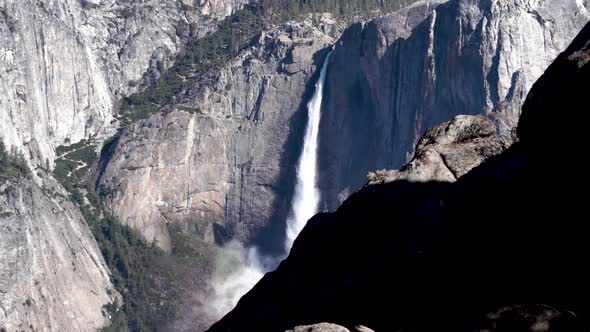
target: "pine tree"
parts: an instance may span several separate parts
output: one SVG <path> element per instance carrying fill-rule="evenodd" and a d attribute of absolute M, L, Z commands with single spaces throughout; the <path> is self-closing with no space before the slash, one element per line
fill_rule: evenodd
<path fill-rule="evenodd" d="M 6 168 L 8 166 L 9 158 L 4 142 L 1 139 L 0 142 L 0 172 Z"/>

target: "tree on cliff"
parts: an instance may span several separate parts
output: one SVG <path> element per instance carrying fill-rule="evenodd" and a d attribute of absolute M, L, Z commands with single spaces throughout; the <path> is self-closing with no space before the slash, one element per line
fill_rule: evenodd
<path fill-rule="evenodd" d="M 22 152 L 19 151 L 13 146 L 10 151 L 11 152 L 7 151 L 4 143 L 0 138 L 0 178 L 19 178 L 25 176 L 30 173 L 30 170 Z"/>

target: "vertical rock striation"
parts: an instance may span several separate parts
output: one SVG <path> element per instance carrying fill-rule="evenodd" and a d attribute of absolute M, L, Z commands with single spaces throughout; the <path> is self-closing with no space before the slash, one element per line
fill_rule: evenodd
<path fill-rule="evenodd" d="M 146 71 L 152 80 L 164 69 L 168 68 L 188 38 L 198 38 L 215 28 L 216 21 L 228 15 L 247 0 L 190 0 L 168 1 L 153 0 L 141 1 L 119 0 L 0 0 L 0 138 L 8 147 L 16 146 L 35 167 L 50 168 L 55 158 L 55 147 L 90 138 L 100 141 L 113 134 L 117 126 L 115 115 L 118 99 L 140 89 Z M 109 322 L 103 312 L 103 305 L 113 301 L 115 293 L 100 252 L 81 214 L 67 199 L 63 188 L 53 180 L 36 177 L 21 182 L 0 183 L 0 330 L 20 330 L 90 331 L 99 329 Z"/>
<path fill-rule="evenodd" d="M 291 22 L 263 32 L 252 46 L 242 51 L 237 58 L 219 70 L 206 75 L 164 111 L 134 125 L 122 133 L 99 181 L 100 191 L 107 205 L 122 222 L 138 229 L 149 240 L 156 240 L 162 248 L 170 250 L 170 239 L 166 226 L 168 222 L 185 225 L 185 229 L 210 243 L 222 243 L 233 238 L 246 242 L 252 241 L 278 210 L 282 215 L 276 218 L 284 223 L 294 185 L 295 169 L 305 124 L 305 100 L 309 97 L 308 84 L 313 78 L 325 55 L 325 48 L 335 41 L 309 20 L 301 22 Z M 271 239 L 280 249 L 282 239 Z"/>
<path fill-rule="evenodd" d="M 574 0 L 552 1 L 431 0 L 423 1 L 397 12 L 364 24 L 356 24 L 347 29 L 337 43 L 327 76 L 320 131 L 319 176 L 323 200 L 319 209 L 333 209 L 350 193 L 364 184 L 369 170 L 400 168 L 412 154 L 415 143 L 426 129 L 447 121 L 460 114 L 499 113 L 492 121 L 499 130 L 510 127 L 529 88 L 550 62 L 570 41 L 590 16 L 590 4 Z M 321 25 L 317 28 L 306 26 L 275 29 L 262 35 L 261 40 L 218 73 L 210 73 L 165 111 L 133 126 L 122 135 L 100 181 L 103 195 L 115 215 L 140 230 L 150 240 L 156 239 L 164 248 L 171 249 L 165 223 L 180 221 L 209 242 L 235 238 L 245 241 L 281 233 L 293 190 L 294 167 L 299 153 L 303 122 L 299 110 L 306 100 L 305 87 L 319 62 L 311 55 L 332 42 Z M 261 226 L 270 223 L 276 228 L 270 233 L 261 232 Z"/>
<path fill-rule="evenodd" d="M 23 180 L 19 182 L 8 181 L 0 183 L 0 329 L 4 331 L 38 330 L 47 331 L 94 331 L 108 324 L 108 314 L 104 311 L 103 306 L 115 301 L 116 292 L 111 285 L 110 274 L 91 232 L 79 211 L 65 198 L 60 188 L 48 181 L 44 190 L 31 180 Z"/>
<path fill-rule="evenodd" d="M 8 146 L 17 145 L 35 163 L 45 166 L 46 161 L 53 162 L 57 146 L 75 142 L 95 136 L 102 137 L 114 133 L 114 114 L 116 101 L 137 89 L 144 73 L 168 67 L 190 33 L 198 37 L 214 28 L 215 19 L 224 17 L 246 0 L 158 1 L 73 0 L 45 1 L 28 0 L 18 1 L 1 0 L 0 5 L 0 118 L 0 136 Z"/>
<path fill-rule="evenodd" d="M 491 112 L 518 113 L 528 91 L 550 63 L 568 44 L 590 18 L 590 2 L 577 0 L 516 0 L 506 1 L 484 0 L 452 0 L 445 3 L 438 1 L 421 2 L 400 11 L 364 24 L 358 24 L 348 29 L 336 46 L 333 64 L 329 70 L 320 141 L 320 175 L 323 204 L 330 209 L 335 208 L 348 194 L 365 183 L 365 176 L 370 170 L 399 168 L 407 161 L 418 138 L 428 129 L 461 114 L 482 114 Z"/>
<path fill-rule="evenodd" d="M 578 157 L 585 147 L 589 119 L 587 91 L 590 81 L 590 24 L 588 24 L 565 52 L 560 55 L 533 86 L 524 104 L 516 133 L 519 141 L 507 150 L 499 147 L 499 136 L 483 117 L 463 116 L 430 131 L 417 149 L 450 149 L 449 142 L 455 142 L 457 157 L 453 165 L 469 165 L 480 153 L 470 147 L 478 146 L 502 153 L 487 160 L 452 183 L 442 182 L 436 175 L 431 182 L 413 182 L 401 180 L 379 185 L 369 185 L 352 195 L 336 212 L 319 214 L 312 218 L 297 239 L 289 256 L 276 271 L 269 273 L 240 301 L 235 309 L 212 327 L 209 332 L 248 331 L 282 331 L 294 326 L 329 321 L 349 328 L 361 324 L 377 331 L 585 331 L 590 324 L 589 285 L 590 274 L 584 263 L 590 258 L 586 239 L 588 232 L 586 195 L 581 194 L 590 184 L 585 162 Z"/>

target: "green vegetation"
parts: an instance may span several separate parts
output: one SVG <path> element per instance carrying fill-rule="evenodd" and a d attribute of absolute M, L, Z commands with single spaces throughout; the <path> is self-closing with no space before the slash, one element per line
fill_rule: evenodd
<path fill-rule="evenodd" d="M 8 218 L 14 215 L 15 215 L 15 213 L 11 211 L 4 211 L 0 212 L 0 218 Z"/>
<path fill-rule="evenodd" d="M 120 223 L 117 219 L 106 211 L 97 194 L 94 186 L 95 180 L 89 170 L 97 163 L 96 144 L 91 141 L 84 141 L 68 146 L 62 146 L 57 149 L 59 155 L 53 175 L 68 191 L 70 200 L 79 207 L 97 242 L 107 265 L 112 273 L 112 282 L 122 297 L 122 304 L 116 302 L 104 307 L 111 317 L 111 325 L 103 330 L 108 332 L 123 331 L 152 331 L 165 330 L 167 325 L 174 320 L 183 291 L 178 284 L 184 273 L 193 266 L 200 265 L 207 256 L 205 247 L 197 246 L 199 242 L 181 234 L 179 230 L 171 230 L 174 246 L 172 255 L 167 255 L 155 245 L 149 244 L 133 229 Z"/>
<path fill-rule="evenodd" d="M 166 330 L 169 323 L 174 321 L 181 301 L 181 297 L 187 293 L 179 284 L 179 280 L 183 278 L 185 270 L 202 263 L 198 255 L 206 255 L 206 251 L 196 246 L 194 241 L 189 243 L 189 238 L 184 238 L 175 231 L 171 232 L 175 246 L 173 255 L 168 255 L 163 252 L 154 244 L 149 244 L 133 229 L 120 223 L 117 219 L 104 210 L 96 194 L 92 189 L 91 181 L 87 181 L 85 191 L 88 203 L 80 203 L 81 199 L 76 201 L 84 217 L 91 229 L 97 241 L 102 254 L 112 274 L 112 282 L 121 295 L 123 304 L 116 302 L 104 307 L 111 316 L 111 325 L 103 330 L 108 332 L 131 331 L 139 331 L 144 332 Z M 176 249 L 177 244 L 182 251 Z"/>
<path fill-rule="evenodd" d="M 81 140 L 80 142 L 67 146 L 61 146 L 56 149 L 56 152 L 59 158 L 63 158 L 73 160 L 78 160 L 90 164 L 97 160 L 97 155 L 95 152 L 95 147 L 91 141 L 85 140 Z"/>
<path fill-rule="evenodd" d="M 98 158 L 96 152 L 96 145 L 91 141 L 84 140 L 78 143 L 68 146 L 60 146 L 57 150 L 59 155 L 52 175 L 68 190 L 70 200 L 78 206 L 97 241 L 102 254 L 112 274 L 112 281 L 116 288 L 122 296 L 123 302 L 121 306 L 117 302 L 105 307 L 111 316 L 111 325 L 102 331 L 152 331 L 154 326 L 159 326 L 158 321 L 166 321 L 166 318 L 173 314 L 174 307 L 169 309 L 159 307 L 161 299 L 156 282 L 158 262 L 165 254 L 155 246 L 146 243 L 140 235 L 129 227 L 121 224 L 115 218 L 105 211 L 95 191 L 94 182 L 89 173 L 91 166 L 95 165 Z"/>
<path fill-rule="evenodd" d="M 96 142 L 84 140 L 75 144 L 57 148 L 58 157 L 53 173 L 69 193 L 69 197 L 80 209 L 95 237 L 106 262 L 112 273 L 113 282 L 122 297 L 122 303 L 115 302 L 104 307 L 111 316 L 111 325 L 102 331 L 146 331 L 165 330 L 169 322 L 173 321 L 183 297 L 189 291 L 183 289 L 181 280 L 192 273 L 195 268 L 207 269 L 211 248 L 195 237 L 173 226 L 169 229 L 173 245 L 172 255 L 164 254 L 157 246 L 147 243 L 139 234 L 129 227 L 123 225 L 105 210 L 96 193 L 95 180 L 89 172 L 97 163 Z M 150 85 L 145 79 L 139 92 L 124 99 L 121 106 L 120 119 L 123 127 L 148 116 L 174 101 L 177 95 L 193 84 L 205 74 L 224 65 L 242 50 L 250 46 L 255 37 L 267 26 L 296 18 L 301 15 L 317 12 L 331 12 L 340 18 L 348 20 L 372 16 L 378 11 L 392 11 L 413 0 L 262 0 L 257 4 L 249 5 L 220 22 L 217 30 L 200 39 L 191 39 L 170 69 L 163 73 L 158 81 Z M 114 142 L 114 138 L 104 145 L 109 146 Z M 0 176 L 3 170 L 0 157 Z M 201 277 L 208 272 L 199 272 Z"/>
<path fill-rule="evenodd" d="M 121 116 L 123 126 L 143 118 L 156 111 L 173 100 L 176 95 L 202 75 L 213 68 L 217 68 L 235 56 L 245 44 L 263 29 L 264 25 L 263 19 L 252 10 L 251 6 L 238 11 L 233 15 L 221 22 L 217 31 L 197 40 L 189 41 L 182 56 L 178 57 L 175 63 L 155 84 L 144 91 L 130 96 L 123 101 Z"/>
<path fill-rule="evenodd" d="M 412 3 L 417 0 L 260 0 L 260 6 L 262 7 L 264 16 L 275 22 L 286 21 L 297 17 L 301 15 L 312 13 L 322 13 L 327 12 L 332 13 L 341 19 L 349 21 L 359 18 L 369 18 L 382 13 L 392 12 Z"/>
<path fill-rule="evenodd" d="M 86 176 L 91 166 L 98 160 L 98 156 L 96 152 L 96 144 L 87 140 L 83 140 L 77 143 L 67 146 L 61 146 L 56 149 L 58 156 L 55 162 L 55 167 L 53 171 L 54 176 L 65 188 L 70 193 L 70 197 L 74 202 L 83 201 L 83 191 Z"/>
<path fill-rule="evenodd" d="M 192 39 L 188 41 L 184 51 L 176 60 L 174 65 L 162 75 L 156 83 L 150 86 L 147 81 L 143 82 L 143 90 L 124 99 L 122 103 L 120 120 L 124 127 L 157 111 L 174 100 L 176 96 L 207 72 L 220 67 L 236 56 L 241 50 L 250 46 L 252 41 L 265 27 L 290 20 L 309 13 L 331 12 L 341 19 L 350 20 L 372 17 L 378 13 L 393 11 L 416 0 L 263 0 L 256 4 L 249 5 L 220 22 L 217 30 L 200 39 Z"/>
<path fill-rule="evenodd" d="M 122 296 L 123 300 L 122 307 L 116 302 L 106 308 L 111 315 L 111 325 L 103 331 L 151 331 L 174 312 L 167 311 L 175 308 L 160 308 L 161 299 L 156 282 L 158 262 L 165 254 L 155 246 L 147 244 L 138 233 L 129 227 L 121 224 L 113 216 L 95 207 L 101 204 L 93 191 L 88 190 L 86 196 L 90 203 L 79 205 L 85 219 L 91 228 L 104 258 L 112 274 L 113 284 Z"/>
<path fill-rule="evenodd" d="M 13 146 L 10 150 L 10 152 L 6 150 L 4 142 L 0 139 L 0 180 L 5 179 L 18 179 L 26 176 L 30 174 L 30 169 L 24 157 L 24 155 Z"/>

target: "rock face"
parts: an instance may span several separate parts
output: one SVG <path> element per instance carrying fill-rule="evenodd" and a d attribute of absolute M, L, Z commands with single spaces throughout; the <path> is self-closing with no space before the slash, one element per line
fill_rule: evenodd
<path fill-rule="evenodd" d="M 8 147 L 16 146 L 35 167 L 50 168 L 55 158 L 55 147 L 89 138 L 99 141 L 113 134 L 117 126 L 114 114 L 118 99 L 137 90 L 146 71 L 151 79 L 157 78 L 161 70 L 168 68 L 187 39 L 200 37 L 215 27 L 216 21 L 228 15 L 248 0 L 182 0 L 176 1 L 66 0 L 48 1 L 26 0 L 18 1 L 0 0 L 0 138 Z M 1 184 L 0 200 L 0 331 L 23 330 L 90 331 L 103 327 L 108 321 L 103 314 L 103 305 L 113 301 L 114 292 L 100 252 L 79 211 L 62 197 L 68 196 L 54 180 L 35 177 L 33 182 Z"/>
<path fill-rule="evenodd" d="M 192 32 L 196 36 L 204 35 L 213 25 L 215 19 L 223 17 L 246 0 L 152 1 L 83 0 L 37 1 L 33 0 L 15 1 L 1 0 L 0 8 L 0 136 L 8 146 L 18 146 L 35 163 L 45 166 L 47 160 L 53 164 L 56 146 L 77 142 L 81 139 L 112 134 L 115 128 L 113 116 L 115 101 L 136 89 L 146 71 L 167 68 L 189 34 L 191 25 L 200 29 Z"/>
<path fill-rule="evenodd" d="M 336 324 L 324 323 L 319 323 L 321 324 L 317 324 L 308 326 L 299 326 L 294 328 L 294 329 L 286 331 L 287 332 L 350 332 L 349 330 L 341 326 L 335 325 Z"/>
<path fill-rule="evenodd" d="M 2 181 L 0 188 L 0 330 L 5 331 L 36 330 L 45 331 L 94 331 L 108 324 L 108 315 L 102 306 L 114 302 L 116 294 L 110 282 L 110 273 L 104 262 L 93 236 L 79 211 L 64 198 L 60 188 L 50 182 L 42 189 L 31 180 L 24 180 L 19 183 Z"/>
<path fill-rule="evenodd" d="M 310 22 L 287 23 L 263 33 L 257 42 L 220 70 L 205 76 L 167 111 L 135 124 L 121 135 L 101 177 L 99 187 L 107 205 L 122 222 L 138 229 L 149 240 L 155 240 L 163 249 L 170 249 L 170 241 L 166 226 L 168 222 L 186 224 L 186 228 L 211 243 L 235 238 L 245 242 L 251 241 L 264 224 L 271 218 L 274 211 L 288 211 L 289 191 L 293 189 L 294 168 L 305 123 L 305 102 L 309 86 L 333 39 Z M 291 156 L 284 151 L 293 151 Z"/>
<path fill-rule="evenodd" d="M 333 209 L 354 190 L 365 184 L 368 171 L 401 167 L 425 129 L 452 119 L 455 115 L 497 113 L 494 122 L 501 123 L 516 113 L 532 83 L 590 17 L 589 4 L 571 0 L 558 4 L 548 1 L 512 1 L 506 2 L 454 0 L 421 2 L 400 11 L 365 24 L 357 24 L 348 29 L 337 43 L 328 74 L 320 133 L 320 184 L 323 200 L 322 209 Z M 293 188 L 294 168 L 300 147 L 307 88 L 321 56 L 312 56 L 333 41 L 325 33 L 332 22 L 326 17 L 316 29 L 309 22 L 299 26 L 282 27 L 262 35 L 261 40 L 218 73 L 209 75 L 171 106 L 165 115 L 156 115 L 125 132 L 101 179 L 102 192 L 113 213 L 142 232 L 147 239 L 157 241 L 165 250 L 171 247 L 165 226 L 167 222 L 180 222 L 209 242 L 223 242 L 231 237 L 247 242 L 256 236 L 279 243 Z M 465 173 L 494 151 L 483 151 L 455 174 L 439 175 L 448 180 Z M 445 154 L 431 149 L 426 149 L 422 158 L 439 158 Z M 503 149 L 510 143 L 503 140 L 496 148 Z M 271 227 L 260 232 L 261 226 L 271 223 Z M 475 143 L 465 148 L 478 149 Z"/>
<path fill-rule="evenodd" d="M 385 170 L 369 173 L 369 184 L 381 184 L 401 180 L 416 182 L 438 181 L 443 182 L 454 182 L 489 158 L 505 151 L 514 143 L 513 131 L 508 129 L 515 127 L 518 119 L 517 114 L 513 113 L 500 114 L 496 113 L 487 117 L 462 115 L 457 117 L 451 121 L 444 123 L 429 130 L 419 141 L 416 147 L 415 157 L 401 169 L 390 171 Z"/>
<path fill-rule="evenodd" d="M 439 1 L 421 2 L 403 10 L 362 25 L 358 24 L 348 29 L 337 44 L 328 74 L 320 140 L 320 176 L 323 204 L 330 210 L 335 209 L 348 194 L 365 183 L 365 174 L 376 169 L 397 169 L 407 162 L 419 137 L 428 129 L 461 114 L 475 115 L 491 112 L 518 112 L 530 88 L 551 62 L 569 43 L 590 18 L 590 2 L 575 0 L 516 0 L 504 1 L 482 0 L 452 0 L 445 3 Z"/>
<path fill-rule="evenodd" d="M 361 323 L 379 331 L 581 331 L 588 330 L 590 319 L 588 271 L 584 263 L 590 258 L 590 252 L 585 240 L 588 233 L 586 196 L 582 193 L 590 184 L 585 163 L 575 158 L 585 147 L 589 117 L 587 110 L 587 88 L 590 84 L 590 65 L 586 60 L 590 53 L 590 25 L 587 25 L 566 51 L 562 53 L 533 87 L 526 100 L 517 131 L 519 141 L 502 154 L 489 159 L 453 183 L 396 181 L 385 184 L 368 186 L 353 195 L 334 213 L 323 213 L 312 218 L 295 243 L 289 256 L 276 271 L 269 273 L 241 301 L 235 309 L 209 331 L 277 331 L 293 326 L 329 321 L 348 327 Z"/>
<path fill-rule="evenodd" d="M 481 332 L 505 331 L 539 332 L 562 331 L 567 331 L 571 332 L 578 331 L 582 331 L 581 327 L 576 316 L 571 312 L 556 309 L 546 305 L 516 305 L 502 308 L 496 312 L 491 313 L 486 316 L 489 323 Z"/>

